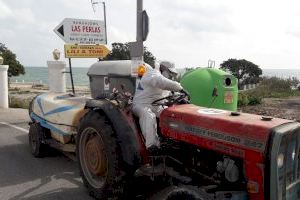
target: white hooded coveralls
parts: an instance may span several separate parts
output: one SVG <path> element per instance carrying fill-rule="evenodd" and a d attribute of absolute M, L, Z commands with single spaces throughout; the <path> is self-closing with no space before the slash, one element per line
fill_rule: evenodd
<path fill-rule="evenodd" d="M 138 116 L 141 129 L 146 142 L 146 147 L 148 148 L 153 145 L 159 146 L 159 139 L 157 133 L 157 126 L 156 117 L 159 117 L 160 113 L 163 108 L 158 106 L 152 106 L 152 102 L 166 96 L 166 90 L 171 91 L 178 92 L 183 89 L 178 82 L 170 80 L 166 78 L 161 74 L 159 70 L 153 69 L 150 65 L 146 64 L 146 72 L 141 79 L 137 86 L 136 92 L 133 99 L 133 105 L 132 109 L 134 114 Z"/>

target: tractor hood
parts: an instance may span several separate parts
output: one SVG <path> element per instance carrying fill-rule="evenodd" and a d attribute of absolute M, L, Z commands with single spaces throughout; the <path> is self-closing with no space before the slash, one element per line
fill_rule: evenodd
<path fill-rule="evenodd" d="M 263 119 L 262 116 L 243 113 L 235 116 L 229 111 L 206 108 L 188 104 L 186 105 L 178 105 L 167 108 L 161 113 L 160 124 L 162 134 L 167 137 L 204 148 L 220 152 L 224 154 L 242 158 L 255 159 L 256 162 L 262 162 L 265 156 L 267 145 L 273 128 L 293 121 L 275 118 L 265 121 L 269 119 Z"/>

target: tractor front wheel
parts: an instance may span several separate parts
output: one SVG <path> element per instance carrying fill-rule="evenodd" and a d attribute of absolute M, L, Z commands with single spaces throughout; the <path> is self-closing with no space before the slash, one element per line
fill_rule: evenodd
<path fill-rule="evenodd" d="M 111 125 L 107 120 L 106 117 L 95 111 L 89 111 L 82 119 L 79 125 L 79 129 L 77 137 L 77 155 L 79 163 L 79 167 L 82 178 L 85 185 L 88 189 L 90 195 L 98 199 L 119 199 L 123 197 L 124 193 L 124 188 L 126 180 L 126 175 L 121 166 L 121 155 L 118 147 L 117 140 Z"/>

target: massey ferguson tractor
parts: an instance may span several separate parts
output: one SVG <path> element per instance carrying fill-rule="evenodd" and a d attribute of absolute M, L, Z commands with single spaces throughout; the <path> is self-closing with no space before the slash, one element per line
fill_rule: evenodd
<path fill-rule="evenodd" d="M 59 93 L 46 93 L 38 96 L 32 101 L 29 113 L 32 120 L 29 132 L 29 142 L 32 154 L 37 157 L 46 156 L 48 147 L 54 148 L 76 155 L 80 172 L 84 183 L 90 195 L 98 199 L 135 199 L 129 195 L 136 189 L 134 182 L 139 177 L 171 187 L 160 199 L 171 200 L 179 199 L 204 200 L 295 200 L 300 198 L 300 123 L 282 119 L 196 106 L 188 103 L 188 95 L 179 93 L 173 93 L 163 99 L 156 100 L 152 105 L 165 107 L 158 119 L 158 133 L 161 140 L 162 153 L 155 155 L 149 155 L 146 149 L 137 118 L 131 111 L 131 102 L 136 86 L 136 80 L 131 75 L 131 61 L 101 61 L 91 66 L 88 73 L 90 80 L 91 98 Z M 226 76 L 219 79 L 224 82 L 224 87 L 230 87 L 225 81 Z M 211 85 L 211 92 L 216 85 Z M 142 187 L 148 188 L 147 184 Z"/>

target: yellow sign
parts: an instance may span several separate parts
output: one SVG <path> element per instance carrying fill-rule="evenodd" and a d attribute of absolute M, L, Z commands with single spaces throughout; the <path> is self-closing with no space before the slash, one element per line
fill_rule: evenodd
<path fill-rule="evenodd" d="M 65 53 L 65 57 L 68 58 L 103 58 L 107 56 L 109 54 L 110 50 L 104 45 L 76 45 L 66 44 L 64 45 Z"/>

